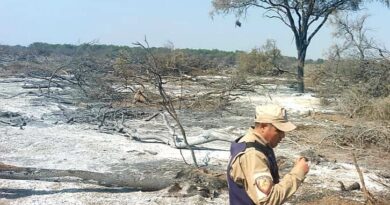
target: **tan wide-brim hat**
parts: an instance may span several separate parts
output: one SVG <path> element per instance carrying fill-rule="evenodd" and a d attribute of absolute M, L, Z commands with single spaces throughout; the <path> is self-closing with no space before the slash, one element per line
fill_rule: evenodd
<path fill-rule="evenodd" d="M 288 121 L 286 109 L 277 105 L 271 104 L 267 104 L 269 105 L 261 105 L 256 107 L 256 113 L 255 122 L 262 123 L 270 123 L 280 130 L 286 132 L 296 129 L 296 126 L 292 123 Z"/>

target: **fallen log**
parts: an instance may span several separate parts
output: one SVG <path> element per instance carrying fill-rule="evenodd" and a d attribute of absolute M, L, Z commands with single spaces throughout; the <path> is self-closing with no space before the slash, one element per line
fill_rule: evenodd
<path fill-rule="evenodd" d="M 169 145 L 173 148 L 182 149 L 187 149 L 187 145 L 184 142 L 180 136 L 174 136 L 168 137 L 170 136 L 156 135 L 144 135 L 142 136 L 138 134 L 136 130 L 130 130 L 130 132 L 125 134 L 134 140 L 143 142 L 144 141 L 154 141 Z M 205 132 L 201 134 L 196 136 L 191 136 L 195 140 L 191 140 L 187 143 L 191 146 L 194 146 L 204 144 L 215 141 L 221 141 L 230 142 L 233 140 L 230 137 L 225 134 L 219 133 L 215 131 L 213 132 L 209 131 L 205 131 Z"/>
<path fill-rule="evenodd" d="M 117 187 L 129 189 L 129 191 L 155 191 L 167 188 L 168 195 L 177 196 L 188 196 L 199 195 L 205 197 L 217 197 L 221 190 L 226 190 L 227 186 L 225 171 L 219 166 L 210 166 L 209 169 L 203 168 L 194 168 L 181 162 L 170 160 L 159 160 L 157 161 L 136 163 L 131 165 L 127 164 L 112 164 L 113 170 L 122 170 L 118 173 L 105 173 L 77 170 L 42 169 L 38 168 L 16 166 L 0 163 L 0 179 L 23 180 L 36 180 L 62 182 L 76 181 L 82 183 L 90 183 L 97 184 L 108 187 Z"/>
<path fill-rule="evenodd" d="M 141 172 L 137 173 L 103 173 L 79 170 L 70 170 L 48 169 L 44 169 L 28 167 L 21 167 L 4 164 L 0 163 L 0 179 L 27 180 L 57 181 L 67 181 L 69 177 L 73 177 L 83 180 L 80 182 L 87 183 L 91 183 L 98 184 L 103 186 L 112 187 L 121 187 L 130 188 L 135 190 L 148 191 L 153 191 L 160 190 L 169 186 L 174 183 L 174 178 L 165 177 L 162 175 L 151 176 L 147 176 Z"/>
<path fill-rule="evenodd" d="M 137 130 L 134 129 L 127 131 L 126 135 L 130 137 L 134 140 L 141 141 L 147 141 L 154 140 L 154 141 L 166 144 L 174 148 L 181 149 L 187 149 L 189 145 L 190 147 L 203 144 L 210 142 L 217 141 L 231 142 L 234 138 L 231 137 L 231 133 L 225 131 L 217 130 L 207 130 L 200 134 L 195 136 L 190 137 L 193 138 L 185 144 L 184 137 L 176 132 L 174 126 L 171 125 L 164 113 L 159 113 L 152 116 L 154 119 L 159 114 L 161 115 L 165 125 L 169 131 L 170 135 L 166 136 L 158 135 L 142 135 L 142 136 L 138 134 Z"/>

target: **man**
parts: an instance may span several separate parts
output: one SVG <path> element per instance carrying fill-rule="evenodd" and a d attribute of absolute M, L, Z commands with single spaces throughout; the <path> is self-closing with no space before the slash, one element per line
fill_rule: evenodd
<path fill-rule="evenodd" d="M 232 143 L 231 150 L 231 156 L 227 171 L 229 190 L 230 205 L 265 204 L 279 205 L 283 203 L 296 192 L 309 170 L 306 158 L 302 157 L 298 158 L 292 170 L 281 179 L 279 179 L 278 169 L 275 156 L 273 150 L 284 137 L 286 132 L 294 130 L 296 126 L 288 121 L 286 110 L 280 106 L 274 105 L 256 106 L 255 126 L 249 129 L 246 135 L 237 139 Z"/>

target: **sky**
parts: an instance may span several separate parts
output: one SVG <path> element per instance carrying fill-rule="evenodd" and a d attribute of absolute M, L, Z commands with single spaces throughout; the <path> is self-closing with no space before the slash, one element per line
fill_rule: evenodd
<path fill-rule="evenodd" d="M 172 42 L 176 48 L 215 49 L 230 51 L 240 50 L 249 51 L 253 48 L 262 46 L 268 38 L 275 40 L 278 48 L 287 56 L 297 56 L 292 31 L 279 20 L 266 18 L 261 9 L 250 9 L 245 19 L 241 19 L 242 27 L 235 27 L 236 18 L 233 14 L 227 15 L 218 15 L 212 18 L 209 14 L 212 9 L 211 0 L 0 0 L 0 44 L 7 45 L 20 45 L 27 46 L 34 42 L 43 42 L 57 44 L 79 44 L 93 42 L 100 44 L 107 44 L 133 46 L 133 42 L 142 41 L 146 37 L 150 45 L 154 47 L 166 46 L 168 42 Z M 390 49 L 390 10 L 379 4 L 369 4 L 363 12 L 371 15 L 367 22 L 367 26 L 371 29 L 369 34 L 377 40 L 379 44 L 383 45 Z M 320 58 L 326 58 L 326 52 L 335 41 L 331 34 L 333 28 L 329 25 L 325 25 L 313 39 L 307 51 L 307 58 L 315 59 Z"/>

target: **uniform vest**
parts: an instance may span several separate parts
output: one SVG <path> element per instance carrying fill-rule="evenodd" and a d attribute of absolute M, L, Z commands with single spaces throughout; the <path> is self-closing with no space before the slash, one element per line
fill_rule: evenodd
<path fill-rule="evenodd" d="M 250 198 L 246 192 L 243 186 L 235 183 L 231 177 L 230 174 L 232 160 L 239 154 L 243 152 L 248 148 L 253 147 L 258 151 L 262 152 L 267 158 L 269 163 L 268 165 L 272 176 L 274 184 L 279 183 L 279 177 L 278 168 L 273 150 L 273 149 L 268 146 L 266 146 L 257 142 L 245 142 L 237 143 L 243 137 L 241 137 L 232 142 L 230 152 L 231 157 L 228 164 L 227 173 L 227 178 L 229 190 L 229 199 L 230 205 L 253 205 L 254 203 Z"/>

